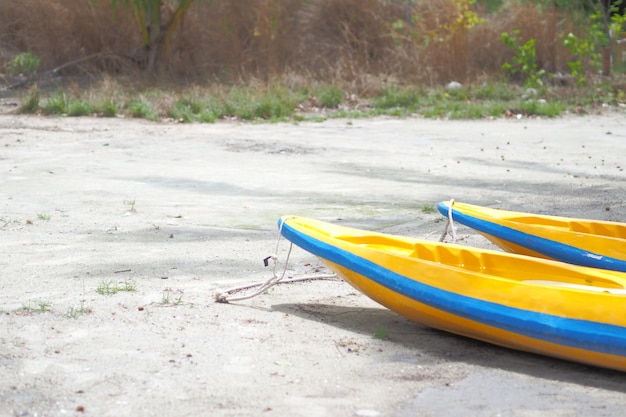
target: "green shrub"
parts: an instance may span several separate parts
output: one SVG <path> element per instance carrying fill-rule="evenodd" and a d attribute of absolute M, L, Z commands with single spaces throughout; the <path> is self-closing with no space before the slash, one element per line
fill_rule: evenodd
<path fill-rule="evenodd" d="M 120 109 L 118 103 L 110 98 L 101 101 L 96 107 L 96 111 L 105 117 L 114 117 L 118 114 Z"/>
<path fill-rule="evenodd" d="M 38 69 L 41 63 L 41 59 L 30 52 L 25 52 L 15 56 L 5 65 L 5 69 L 9 75 L 29 75 L 35 73 Z"/>
<path fill-rule="evenodd" d="M 144 118 L 150 120 L 157 120 L 158 116 L 150 104 L 141 97 L 137 97 L 130 100 L 126 105 L 126 112 L 130 117 L 137 118 Z"/>
<path fill-rule="evenodd" d="M 542 79 L 545 74 L 545 70 L 537 68 L 536 53 L 536 39 L 532 38 L 521 44 L 518 38 L 520 31 L 515 29 L 512 35 L 507 32 L 502 33 L 500 38 L 503 43 L 514 50 L 515 54 L 510 62 L 505 62 L 501 67 L 504 72 L 510 75 L 518 74 L 523 78 L 525 86 L 530 87 L 543 86 L 543 81 Z"/>
<path fill-rule="evenodd" d="M 344 97 L 343 91 L 337 87 L 333 86 L 323 86 L 318 89 L 317 93 L 317 97 L 319 104 L 323 107 L 333 109 L 337 108 L 342 102 Z"/>
<path fill-rule="evenodd" d="M 51 115 L 64 115 L 68 114 L 69 108 L 69 101 L 65 94 L 61 92 L 58 92 L 51 95 L 44 103 L 41 107 L 44 114 Z"/>
<path fill-rule="evenodd" d="M 92 104 L 87 101 L 78 99 L 70 99 L 68 103 L 67 110 L 67 116 L 85 116 L 90 115 L 94 112 L 94 108 Z"/>

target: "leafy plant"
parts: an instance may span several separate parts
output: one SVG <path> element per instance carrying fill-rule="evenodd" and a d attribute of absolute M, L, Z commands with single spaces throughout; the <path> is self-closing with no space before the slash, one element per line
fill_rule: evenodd
<path fill-rule="evenodd" d="M 134 213 L 136 212 L 135 206 L 136 202 L 134 199 L 132 200 L 124 200 L 124 204 L 128 205 L 129 207 L 129 212 Z"/>
<path fill-rule="evenodd" d="M 511 75 L 518 74 L 523 77 L 525 86 L 530 87 L 543 86 L 543 81 L 542 79 L 545 74 L 545 70 L 538 69 L 536 57 L 536 39 L 532 38 L 521 44 L 519 38 L 520 30 L 514 30 L 512 34 L 505 32 L 501 34 L 501 40 L 504 44 L 512 49 L 515 53 L 510 62 L 505 62 L 501 67 L 504 72 Z"/>
<path fill-rule="evenodd" d="M 462 30 L 470 29 L 484 22 L 471 8 L 474 3 L 476 3 L 476 0 L 453 0 L 454 7 L 455 7 L 453 24 L 449 25 L 448 30 L 452 33 Z"/>
<path fill-rule="evenodd" d="M 591 72 L 596 72 L 600 69 L 602 60 L 601 49 L 611 47 L 611 38 L 618 37 L 623 33 L 626 22 L 626 16 L 619 14 L 619 7 L 622 1 L 620 0 L 607 4 L 599 1 L 591 3 L 593 10 L 589 18 L 590 24 L 584 31 L 583 35 L 576 36 L 574 33 L 568 33 L 563 42 L 575 59 L 568 62 L 568 66 L 572 75 L 580 86 L 587 84 L 587 74 Z"/>
<path fill-rule="evenodd" d="M 596 66 L 600 58 L 589 38 L 580 38 L 570 32 L 562 43 L 568 48 L 574 57 L 578 58 L 567 63 L 572 76 L 576 79 L 578 85 L 582 85 L 586 84 L 587 80 L 585 75 L 586 73 L 584 61 L 587 60 L 591 65 Z"/>
<path fill-rule="evenodd" d="M 624 0 L 619 0 L 611 3 L 611 7 L 609 8 L 609 12 L 610 16 L 608 25 L 609 33 L 614 35 L 612 36 L 618 36 L 623 33 L 626 29 L 626 14 L 620 14 L 619 9 L 623 4 Z"/>
<path fill-rule="evenodd" d="M 11 75 L 29 75 L 35 73 L 38 69 L 41 63 L 41 59 L 30 52 L 24 52 L 13 57 L 5 66 L 5 70 Z"/>

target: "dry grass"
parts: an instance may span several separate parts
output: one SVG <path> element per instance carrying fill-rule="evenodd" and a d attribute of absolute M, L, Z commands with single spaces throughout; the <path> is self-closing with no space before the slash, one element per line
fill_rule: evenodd
<path fill-rule="evenodd" d="M 76 59 L 94 54 L 103 54 L 109 52 L 120 52 L 127 55 L 129 45 L 137 45 L 138 37 L 131 22 L 123 16 L 114 16 L 109 2 L 91 2 L 83 0 L 53 0 L 44 2 L 36 0 L 25 0 L 18 2 L 0 2 L 0 59 L 6 60 L 16 53 L 30 51 L 42 58 L 43 65 L 47 70 Z M 110 72 L 119 71 L 119 59 L 101 59 L 81 65 L 84 70 L 97 70 Z"/>
<path fill-rule="evenodd" d="M 287 86 L 320 81 L 332 82 L 344 88 L 364 94 L 375 93 L 391 83 L 438 85 L 453 80 L 469 83 L 498 76 L 502 64 L 512 54 L 500 41 L 501 32 L 519 29 L 523 38 L 536 38 L 539 66 L 549 72 L 567 72 L 567 51 L 561 46 L 563 35 L 575 29 L 568 17 L 551 9 L 541 11 L 537 6 L 514 3 L 494 15 L 475 7 L 483 22 L 471 29 L 457 24 L 458 11 L 453 0 L 416 1 L 410 12 L 415 21 L 407 26 L 407 2 L 403 0 L 245 0 L 216 0 L 210 3 L 196 2 L 187 15 L 160 62 L 158 80 L 182 83 L 233 82 L 255 80 L 263 82 L 279 80 Z M 19 52 L 30 51 L 41 57 L 44 71 L 83 57 L 100 54 L 95 58 L 67 69 L 73 73 L 121 75 L 131 73 L 135 67 L 132 61 L 140 56 L 140 38 L 135 23 L 121 12 L 113 13 L 110 0 L 89 1 L 83 0 L 24 0 L 0 2 L 0 69 L 6 61 Z"/>

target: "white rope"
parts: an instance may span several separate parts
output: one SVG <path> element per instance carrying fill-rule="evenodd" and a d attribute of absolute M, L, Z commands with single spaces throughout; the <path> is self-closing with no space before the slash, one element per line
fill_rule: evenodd
<path fill-rule="evenodd" d="M 451 199 L 449 203 L 448 214 L 448 218 L 445 229 L 441 236 L 439 241 L 443 243 L 445 238 L 448 233 L 449 228 L 452 239 L 452 243 L 456 243 L 457 238 L 456 233 L 457 228 L 454 222 L 452 214 L 452 210 L 454 202 L 454 199 Z"/>
<path fill-rule="evenodd" d="M 268 285 L 268 281 L 249 284 L 221 291 L 215 292 L 215 298 L 216 302 L 225 303 L 244 300 L 252 298 L 264 292 L 268 289 L 276 285 L 311 281 L 318 280 L 339 280 L 337 274 L 328 274 L 324 275 L 317 275 L 297 277 L 293 278 L 281 279 Z M 251 288 L 257 287 L 262 286 L 260 289 L 248 295 L 236 297 L 232 297 L 231 295 Z"/>
<path fill-rule="evenodd" d="M 264 292 L 275 285 L 298 282 L 329 279 L 337 278 L 336 274 L 306 276 L 284 279 L 287 271 L 289 258 L 293 247 L 293 243 L 290 244 L 282 273 L 279 278 L 276 272 L 278 261 L 277 255 L 282 234 L 282 228 L 284 224 L 284 219 L 279 228 L 275 253 L 263 259 L 266 267 L 269 259 L 273 261 L 272 277 L 264 282 L 254 283 L 236 287 L 221 291 L 217 291 L 214 295 L 216 302 L 227 303 L 234 301 L 241 301 L 255 297 Z M 231 295 L 254 287 L 260 287 L 256 290 L 249 294 L 238 296 Z"/>

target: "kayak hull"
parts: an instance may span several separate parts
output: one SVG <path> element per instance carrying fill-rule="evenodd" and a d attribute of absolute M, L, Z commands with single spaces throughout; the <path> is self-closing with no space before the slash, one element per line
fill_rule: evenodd
<path fill-rule="evenodd" d="M 507 252 L 551 259 L 578 265 L 626 272 L 626 224 L 613 222 L 540 215 L 502 210 L 454 202 L 450 210 L 450 202 L 443 201 L 438 204 L 438 209 L 442 215 L 452 218 L 454 222 L 470 227 Z"/>
<path fill-rule="evenodd" d="M 502 346 L 597 366 L 626 371 L 626 320 L 618 309 L 626 300 L 626 274 L 586 268 L 522 256 L 375 233 L 335 225 L 301 217 L 283 217 L 280 221 L 281 234 L 297 245 L 317 256 L 334 271 L 358 290 L 382 305 L 417 323 Z"/>

